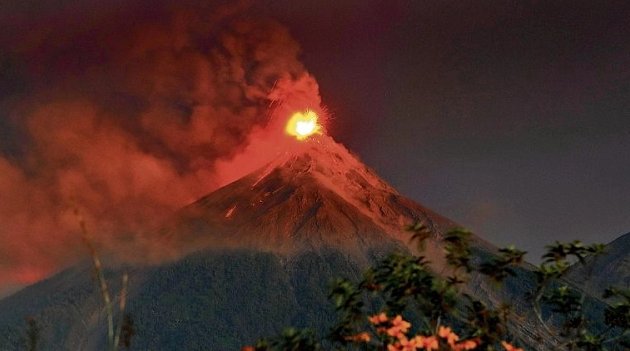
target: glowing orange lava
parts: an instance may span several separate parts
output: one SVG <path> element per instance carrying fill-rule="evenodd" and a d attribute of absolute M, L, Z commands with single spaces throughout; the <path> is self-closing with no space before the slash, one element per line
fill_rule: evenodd
<path fill-rule="evenodd" d="M 318 116 L 313 110 L 307 110 L 303 112 L 297 112 L 293 114 L 287 123 L 285 130 L 287 134 L 293 136 L 299 140 L 304 140 L 308 138 L 308 137 L 321 131 L 321 126 L 318 122 Z"/>

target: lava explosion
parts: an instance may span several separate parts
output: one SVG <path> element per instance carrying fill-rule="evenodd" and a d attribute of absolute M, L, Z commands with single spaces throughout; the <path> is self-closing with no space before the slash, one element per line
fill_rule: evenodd
<path fill-rule="evenodd" d="M 321 129 L 321 126 L 318 122 L 318 116 L 313 110 L 307 110 L 303 112 L 297 112 L 293 114 L 287 123 L 285 130 L 289 135 L 293 136 L 299 140 L 304 140 L 313 134 L 320 133 Z"/>

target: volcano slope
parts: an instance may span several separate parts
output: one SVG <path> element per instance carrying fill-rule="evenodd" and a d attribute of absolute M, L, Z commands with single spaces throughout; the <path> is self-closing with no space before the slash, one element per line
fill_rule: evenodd
<path fill-rule="evenodd" d="M 587 262 L 583 265 L 576 264 L 570 271 L 567 278 L 571 282 L 580 287 L 595 297 L 602 297 L 606 288 L 611 287 L 630 289 L 630 232 L 614 240 L 605 246 L 603 255 L 591 258 L 587 258 Z"/>
<path fill-rule="evenodd" d="M 260 337 L 278 333 L 285 326 L 310 327 L 323 334 L 335 319 L 332 306 L 327 300 L 331 279 L 338 277 L 358 279 L 365 268 L 376 259 L 392 251 L 410 252 L 409 235 L 403 228 L 410 223 L 422 221 L 431 229 L 425 253 L 438 274 L 445 268 L 440 237 L 456 224 L 404 197 L 382 180 L 341 145 L 326 136 L 318 136 L 303 143 L 299 150 L 285 153 L 266 166 L 202 198 L 179 211 L 159 232 L 156 239 L 167 243 L 181 256 L 160 265 L 135 265 L 124 268 L 130 272 L 130 287 L 127 310 L 133 318 L 136 332 L 132 341 L 132 350 L 233 350 Z M 60 273 L 0 301 L 0 350 L 22 350 L 25 340 L 25 317 L 33 317 L 40 324 L 40 350 L 102 350 L 105 344 L 102 308 L 87 263 Z M 533 288 L 533 276 L 523 267 L 516 279 L 508 279 L 503 290 L 497 290 L 481 277 L 473 277 L 466 290 L 487 303 L 511 302 L 524 316 L 519 332 L 525 340 L 533 342 L 537 327 L 526 311 L 525 293 Z M 472 244 L 476 260 L 491 257 L 496 249 L 474 236 Z M 108 277 L 119 279 L 122 267 L 108 272 Z"/>

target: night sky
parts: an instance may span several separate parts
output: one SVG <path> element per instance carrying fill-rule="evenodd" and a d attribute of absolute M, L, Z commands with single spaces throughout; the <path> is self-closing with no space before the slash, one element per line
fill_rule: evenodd
<path fill-rule="evenodd" d="M 402 193 L 474 230 L 483 237 L 499 245 L 514 244 L 530 252 L 529 260 L 536 260 L 547 242 L 578 239 L 588 242 L 608 242 L 630 230 L 630 3 L 621 1 L 301 1 L 299 5 L 289 1 L 269 1 L 269 13 L 288 25 L 303 49 L 303 61 L 319 82 L 324 102 L 336 117 L 331 127 L 334 136 L 360 155 L 362 159 Z"/>
<path fill-rule="evenodd" d="M 410 1 L 275 0 L 243 2 L 186 0 L 178 1 L 15 0 L 0 3 L 0 199 L 0 285 L 30 283 L 71 262 L 67 259 L 83 252 L 76 235 L 76 222 L 68 214 L 68 199 L 81 208 L 102 237 L 95 240 L 154 245 L 150 236 L 134 235 L 134 230 L 159 219 L 230 180 L 242 169 L 234 160 L 274 117 L 269 114 L 269 91 L 294 102 L 295 108 L 322 102 L 329 113 L 328 131 L 403 194 L 469 228 L 498 246 L 513 244 L 532 253 L 528 258 L 535 262 L 547 242 L 578 239 L 588 242 L 608 242 L 630 229 L 630 5 L 625 1 Z"/>

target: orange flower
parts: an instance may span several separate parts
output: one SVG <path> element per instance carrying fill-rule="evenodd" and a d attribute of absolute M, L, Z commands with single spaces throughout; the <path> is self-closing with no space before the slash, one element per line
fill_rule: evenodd
<path fill-rule="evenodd" d="M 470 339 L 459 342 L 459 336 L 449 327 L 439 326 L 437 335 L 425 336 L 419 335 L 412 338 L 408 339 L 406 335 L 411 325 L 411 324 L 403 319 L 402 316 L 399 315 L 390 321 L 390 326 L 387 330 L 383 327 L 376 328 L 378 332 L 398 339 L 392 344 L 387 345 L 389 351 L 412 351 L 421 350 L 432 351 L 440 349 L 440 342 L 438 337 L 446 340 L 449 346 L 451 351 L 464 351 L 476 349 L 479 345 L 479 339 Z M 506 351 L 524 351 L 521 349 L 514 348 L 510 345 L 504 342 L 504 346 L 508 345 L 513 348 Z M 377 316 L 373 316 L 371 320 L 378 321 Z"/>
<path fill-rule="evenodd" d="M 439 326 L 438 331 L 438 335 L 443 338 L 446 338 L 451 332 L 452 331 L 450 327 Z"/>
<path fill-rule="evenodd" d="M 407 337 L 403 336 L 399 338 L 399 343 L 402 351 L 416 351 L 421 345 L 418 339 L 418 337 L 413 338 L 409 340 Z"/>
<path fill-rule="evenodd" d="M 392 326 L 387 330 L 387 334 L 393 337 L 395 337 L 399 338 L 405 334 L 406 333 L 407 333 L 411 325 L 410 323 L 402 319 L 402 316 L 398 315 L 392 321 Z"/>
<path fill-rule="evenodd" d="M 505 341 L 503 341 L 501 342 L 502 346 L 507 350 L 505 351 L 525 351 L 521 348 L 518 348 Z"/>
<path fill-rule="evenodd" d="M 386 322 L 388 319 L 387 315 L 384 313 L 380 313 L 380 314 L 369 317 L 368 319 L 372 324 L 377 325 Z"/>
<path fill-rule="evenodd" d="M 454 348 L 455 351 L 468 350 L 472 350 L 478 347 L 478 341 L 474 340 L 465 340 L 455 345 Z"/>
<path fill-rule="evenodd" d="M 455 347 L 455 343 L 459 340 L 459 336 L 453 332 L 451 328 L 449 327 L 439 326 L 438 331 L 438 335 L 442 338 L 447 339 L 447 343 L 453 348 Z"/>
<path fill-rule="evenodd" d="M 399 338 L 404 337 L 404 335 L 400 330 L 400 329 L 396 327 L 392 327 L 386 330 L 387 335 L 391 336 L 392 337 Z"/>
<path fill-rule="evenodd" d="M 362 332 L 360 333 L 355 335 L 347 336 L 345 338 L 346 340 L 356 342 L 364 342 L 366 343 L 370 341 L 371 339 L 370 334 L 369 334 L 366 332 Z"/>
<path fill-rule="evenodd" d="M 416 339 L 418 338 L 414 338 L 410 340 L 405 337 L 404 335 L 399 338 L 400 339 L 393 344 L 391 344 L 387 345 L 388 349 L 388 351 L 416 351 L 420 346 L 420 345 Z"/>
<path fill-rule="evenodd" d="M 439 349 L 439 344 L 438 339 L 434 336 L 427 336 L 429 337 L 422 336 L 418 336 L 414 338 L 416 342 L 417 347 L 428 351 L 437 350 Z"/>
<path fill-rule="evenodd" d="M 255 348 L 252 346 L 245 346 L 241 348 L 241 351 L 255 351 Z"/>
<path fill-rule="evenodd" d="M 393 321 L 392 319 L 392 325 L 399 328 L 404 333 L 406 333 L 410 327 L 411 325 L 410 323 L 402 319 L 402 316 L 398 315 L 398 317 L 397 315 Z"/>

